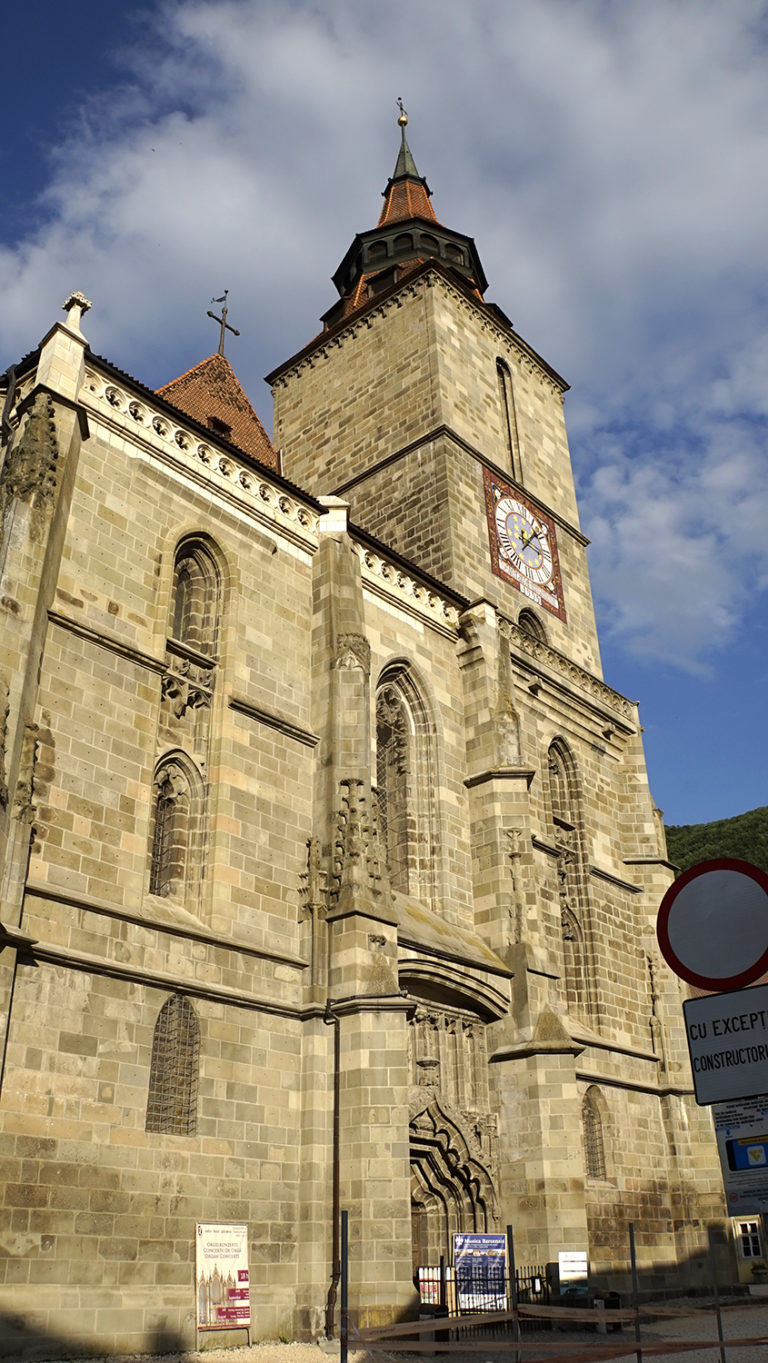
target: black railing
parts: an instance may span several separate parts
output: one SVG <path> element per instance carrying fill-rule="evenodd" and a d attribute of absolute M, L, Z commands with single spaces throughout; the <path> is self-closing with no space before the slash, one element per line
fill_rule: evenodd
<path fill-rule="evenodd" d="M 440 1266 L 420 1267 L 418 1277 L 422 1314 L 450 1318 L 452 1332 L 459 1332 L 462 1337 L 485 1337 L 511 1333 L 513 1323 L 507 1320 L 466 1327 L 459 1324 L 462 1316 L 508 1312 L 511 1304 L 508 1279 L 504 1267 L 462 1264 L 457 1269 Z M 544 1265 L 517 1268 L 515 1275 L 518 1305 L 548 1305 L 550 1298 Z M 526 1318 L 520 1324 L 526 1332 L 549 1328 L 549 1321 Z"/>

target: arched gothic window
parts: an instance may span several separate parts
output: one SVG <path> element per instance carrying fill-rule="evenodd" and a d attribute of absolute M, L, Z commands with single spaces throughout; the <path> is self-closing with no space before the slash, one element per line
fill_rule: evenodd
<path fill-rule="evenodd" d="M 179 752 L 165 757 L 158 766 L 153 785 L 153 807 L 149 893 L 164 897 L 181 898 L 185 896 L 193 870 L 193 862 L 198 851 L 202 790 L 200 777 L 190 760 Z"/>
<path fill-rule="evenodd" d="M 509 466 L 513 476 L 518 480 L 522 479 L 517 420 L 511 372 L 505 361 L 499 358 L 496 364 L 503 426 L 506 443 Z"/>
<path fill-rule="evenodd" d="M 171 634 L 173 639 L 185 644 L 199 652 L 210 655 L 215 653 L 218 635 L 220 595 L 219 571 L 213 557 L 201 539 L 186 539 L 177 547 L 174 565 L 173 601 Z"/>
<path fill-rule="evenodd" d="M 526 607 L 521 610 L 518 617 L 518 625 L 520 629 L 541 642 L 547 643 L 547 637 L 544 625 L 535 611 Z"/>
<path fill-rule="evenodd" d="M 169 702 L 172 714 L 178 721 L 190 712 L 209 707 L 214 687 L 217 659 L 216 655 L 220 625 L 221 583 L 217 560 L 202 538 L 188 537 L 179 544 L 175 554 L 172 599 L 166 653 L 166 672 L 163 678 L 163 696 Z"/>
<path fill-rule="evenodd" d="M 576 830 L 580 820 L 579 816 L 580 804 L 576 766 L 569 745 L 561 738 L 557 738 L 549 745 L 548 756 L 549 790 L 553 818 L 556 826 L 561 824 L 565 830 Z"/>
<path fill-rule="evenodd" d="M 580 804 L 575 766 L 571 752 L 564 740 L 555 738 L 548 751 L 548 783 L 555 844 L 557 848 L 557 870 L 563 957 L 563 979 L 568 1007 L 575 1014 L 588 1015 L 591 1010 L 591 974 L 583 923 L 586 897 L 580 830 Z"/>
<path fill-rule="evenodd" d="M 409 812 L 409 793 L 412 747 L 407 714 L 397 687 L 385 686 L 378 692 L 376 709 L 377 729 L 377 781 L 379 824 L 386 855 L 391 888 L 407 893 L 409 888 L 409 864 L 411 860 L 414 829 Z"/>
<path fill-rule="evenodd" d="M 583 933 L 576 914 L 564 901 L 561 905 L 561 929 L 562 933 L 566 995 L 570 1006 L 577 1012 L 585 1012 L 587 1003 L 586 992 L 586 981 L 587 977 Z"/>
<path fill-rule="evenodd" d="M 379 827 L 392 888 L 430 903 L 436 894 L 436 831 L 433 793 L 436 785 L 432 728 L 424 702 L 405 665 L 395 664 L 382 674 L 376 698 L 376 772 Z"/>
<path fill-rule="evenodd" d="M 600 1096 L 595 1086 L 591 1086 L 585 1093 L 582 1105 L 582 1126 L 586 1174 L 588 1178 L 604 1180 L 606 1176 L 605 1141 Z"/>
<path fill-rule="evenodd" d="M 185 998 L 174 994 L 163 1006 L 158 1016 L 154 1032 L 145 1129 L 149 1132 L 182 1135 L 194 1135 L 196 1131 L 200 1040 L 199 1024 L 193 1007 Z"/>

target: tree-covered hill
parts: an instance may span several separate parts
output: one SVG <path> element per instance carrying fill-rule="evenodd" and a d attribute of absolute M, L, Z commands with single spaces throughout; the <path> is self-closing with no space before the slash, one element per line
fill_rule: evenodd
<path fill-rule="evenodd" d="M 666 830 L 669 860 L 684 870 L 698 862 L 718 857 L 733 857 L 742 859 L 768 871 L 768 807 L 761 807 L 728 819 L 693 825 L 667 826 Z"/>

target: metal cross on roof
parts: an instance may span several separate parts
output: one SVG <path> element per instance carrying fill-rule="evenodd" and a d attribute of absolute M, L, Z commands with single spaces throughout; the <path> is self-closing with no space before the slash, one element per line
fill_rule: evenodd
<path fill-rule="evenodd" d="M 221 298 L 215 298 L 210 301 L 213 303 L 218 303 L 222 304 L 221 317 L 217 317 L 212 311 L 208 310 L 207 315 L 219 324 L 221 328 L 218 350 L 218 354 L 224 355 L 225 330 L 228 330 L 236 336 L 240 335 L 239 331 L 227 323 L 228 310 L 227 305 L 228 289 Z"/>

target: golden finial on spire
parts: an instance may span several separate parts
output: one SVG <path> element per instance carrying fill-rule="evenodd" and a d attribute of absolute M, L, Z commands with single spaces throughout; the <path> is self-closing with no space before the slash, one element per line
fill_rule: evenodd
<path fill-rule="evenodd" d="M 397 122 L 400 127 L 403 128 L 408 124 L 408 117 L 403 105 L 402 97 L 398 97 L 396 102 L 399 108 L 400 112 Z"/>

